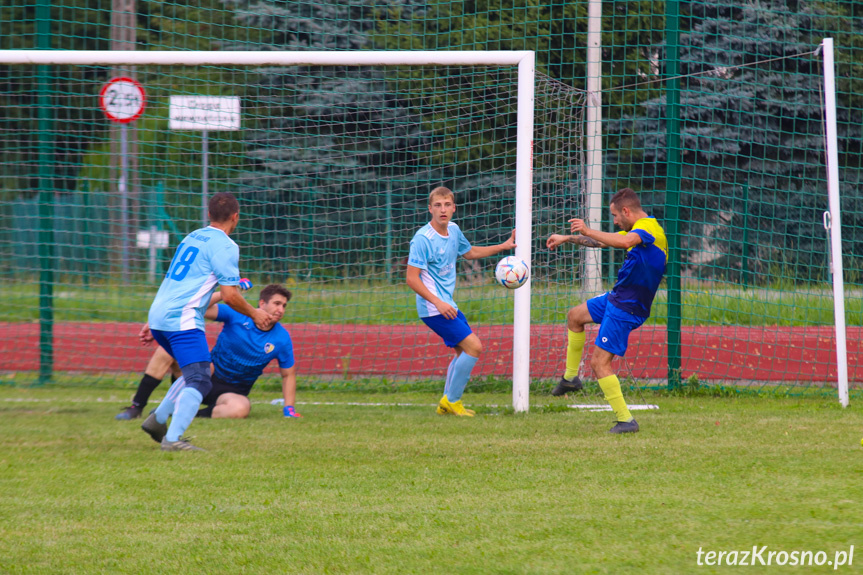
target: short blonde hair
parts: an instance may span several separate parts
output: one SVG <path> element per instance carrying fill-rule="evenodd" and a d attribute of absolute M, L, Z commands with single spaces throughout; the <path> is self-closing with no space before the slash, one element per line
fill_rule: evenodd
<path fill-rule="evenodd" d="M 442 197 L 451 199 L 455 203 L 454 193 L 450 189 L 443 186 L 439 186 L 432 190 L 430 193 L 428 201 L 429 206 L 431 206 L 434 198 L 437 197 Z"/>

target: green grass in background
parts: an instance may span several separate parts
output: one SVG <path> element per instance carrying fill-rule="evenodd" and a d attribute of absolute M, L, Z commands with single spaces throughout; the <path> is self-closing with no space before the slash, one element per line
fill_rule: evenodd
<path fill-rule="evenodd" d="M 510 395 L 468 393 L 466 402 L 480 410 L 472 420 L 438 417 L 433 412 L 437 394 L 406 393 L 392 396 L 303 392 L 302 420 L 285 421 L 268 401 L 279 394 L 255 390 L 252 418 L 244 421 L 196 420 L 188 431 L 209 453 L 164 453 L 132 422 L 116 422 L 112 417 L 128 399 L 128 389 L 0 388 L 0 572 L 7 573 L 340 573 L 648 573 L 737 572 L 696 566 L 697 550 L 742 550 L 765 544 L 772 550 L 824 550 L 829 554 L 863 544 L 863 524 L 857 511 L 861 497 L 863 413 L 857 404 L 843 411 L 834 400 L 798 399 L 658 397 L 660 411 L 636 413 L 643 431 L 631 437 L 609 436 L 610 414 L 559 410 L 567 401 L 544 397 L 530 415 L 506 415 L 492 405 L 509 405 Z M 813 572 L 811 568 L 772 566 L 769 573 Z M 385 401 L 409 405 L 371 406 L 347 405 Z"/>

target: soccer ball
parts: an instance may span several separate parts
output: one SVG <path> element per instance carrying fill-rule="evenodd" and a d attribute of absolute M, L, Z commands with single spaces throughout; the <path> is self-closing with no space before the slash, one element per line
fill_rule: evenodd
<path fill-rule="evenodd" d="M 526 282 L 529 277 L 529 269 L 526 263 L 515 256 L 508 256 L 499 261 L 495 269 L 495 275 L 497 282 L 509 289 L 516 289 L 522 286 Z"/>

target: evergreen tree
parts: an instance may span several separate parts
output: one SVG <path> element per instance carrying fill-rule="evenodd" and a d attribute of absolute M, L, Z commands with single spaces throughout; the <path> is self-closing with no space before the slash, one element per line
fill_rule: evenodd
<path fill-rule="evenodd" d="M 681 35 L 681 123 L 682 173 L 681 215 L 684 252 L 684 263 L 691 257 L 694 265 L 709 263 L 694 272 L 702 276 L 742 269 L 741 255 L 758 258 L 761 272 L 774 274 L 786 268 L 796 278 L 824 279 L 826 242 L 821 213 L 827 209 L 825 157 L 821 95 L 821 56 L 808 54 L 821 42 L 826 15 L 822 7 L 781 0 L 743 4 L 690 3 L 691 31 Z M 608 175 L 620 181 L 638 182 L 650 204 L 663 204 L 662 191 L 666 172 L 666 101 L 664 95 L 642 103 L 639 114 L 608 123 L 611 136 L 628 136 L 609 159 Z M 846 151 L 840 162 L 845 209 L 861 196 L 859 162 L 860 110 L 849 107 L 847 101 L 839 111 L 840 147 Z M 860 252 L 862 237 L 856 230 L 863 222 L 852 210 L 846 210 L 846 253 Z M 752 230 L 748 238 L 753 247 L 741 244 L 744 221 Z"/>

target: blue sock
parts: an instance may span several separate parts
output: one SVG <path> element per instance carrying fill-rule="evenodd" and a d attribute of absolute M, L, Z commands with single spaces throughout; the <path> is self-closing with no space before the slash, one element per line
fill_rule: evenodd
<path fill-rule="evenodd" d="M 164 424 L 173 413 L 175 408 L 175 403 L 180 392 L 185 386 L 185 378 L 181 376 L 170 387 L 165 397 L 155 411 L 155 414 L 157 422 Z"/>
<path fill-rule="evenodd" d="M 459 356 L 454 356 L 448 367 L 445 382 L 444 395 L 448 397 L 450 390 L 450 386 L 452 378 L 453 367 L 458 357 Z"/>
<path fill-rule="evenodd" d="M 171 442 L 176 441 L 181 437 L 196 415 L 202 401 L 203 397 L 199 391 L 190 387 L 186 387 L 181 392 L 176 402 L 176 408 L 166 435 L 165 439 Z"/>
<path fill-rule="evenodd" d="M 470 377 L 471 371 L 479 359 L 462 352 L 453 365 L 452 374 L 447 397 L 450 402 L 454 402 L 460 400 Z"/>

